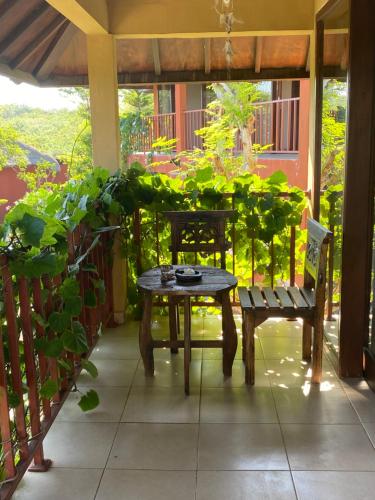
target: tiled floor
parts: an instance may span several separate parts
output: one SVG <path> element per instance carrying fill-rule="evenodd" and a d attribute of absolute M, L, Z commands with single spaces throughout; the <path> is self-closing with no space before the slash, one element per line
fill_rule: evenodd
<path fill-rule="evenodd" d="M 309 383 L 310 367 L 301 361 L 301 328 L 299 323 L 271 321 L 258 328 L 256 348 L 256 385 L 252 389 L 245 386 L 240 341 L 231 379 L 223 380 L 220 350 L 194 350 L 191 368 L 191 396 L 185 397 L 183 389 L 183 353 L 173 356 L 166 350 L 155 350 L 155 378 L 145 379 L 139 355 L 136 322 L 105 333 L 91 357 L 99 368 L 99 376 L 95 381 L 86 375 L 80 376 L 79 385 L 84 390 L 91 386 L 99 392 L 101 403 L 97 410 L 83 415 L 77 404 L 79 397 L 75 392 L 71 394 L 45 440 L 45 454 L 55 462 L 52 470 L 45 474 L 26 474 L 13 498 L 19 500 L 294 500 L 367 500 L 375 498 L 375 396 L 363 381 L 355 380 L 343 383 L 338 380 L 328 359 L 324 358 L 324 380 L 320 387 L 311 387 Z M 204 317 L 193 317 L 194 334 L 214 338 L 220 335 L 220 318 Z M 157 318 L 153 324 L 154 337 L 166 336 L 167 318 Z"/>

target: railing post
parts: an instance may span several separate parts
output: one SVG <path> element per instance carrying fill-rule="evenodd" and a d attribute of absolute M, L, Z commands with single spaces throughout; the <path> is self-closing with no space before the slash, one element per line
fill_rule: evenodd
<path fill-rule="evenodd" d="M 37 374 L 34 355 L 33 331 L 31 319 L 31 312 L 29 284 L 24 276 L 18 279 L 20 306 L 20 316 L 23 338 L 24 353 L 26 377 L 28 387 L 29 405 L 29 413 L 31 432 L 32 438 L 37 439 L 41 433 L 40 412 L 40 408 L 38 390 Z M 33 472 L 46 472 L 50 467 L 53 462 L 44 459 L 43 447 L 42 442 L 36 448 L 33 455 L 34 465 L 28 469 Z"/>
<path fill-rule="evenodd" d="M 11 424 L 9 416 L 9 409 L 8 392 L 5 361 L 4 356 L 4 348 L 1 324 L 0 326 L 0 432 L 2 444 L 4 460 L 5 476 L 6 479 L 10 479 L 16 476 L 16 469 L 14 461 L 14 455 L 12 443 L 12 437 Z"/>

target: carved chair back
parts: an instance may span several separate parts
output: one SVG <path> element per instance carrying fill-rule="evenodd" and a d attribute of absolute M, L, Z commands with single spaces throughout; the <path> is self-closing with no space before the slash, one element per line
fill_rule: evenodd
<path fill-rule="evenodd" d="M 232 246 L 231 242 L 227 241 L 225 235 L 226 221 L 234 215 L 236 211 L 230 210 L 216 210 L 212 211 L 174 211 L 164 212 L 165 217 L 168 219 L 171 225 L 171 241 L 170 250 L 172 254 L 172 265 L 178 265 L 178 254 L 187 252 L 213 254 L 220 253 L 220 261 L 222 270 L 226 268 L 226 253 Z"/>

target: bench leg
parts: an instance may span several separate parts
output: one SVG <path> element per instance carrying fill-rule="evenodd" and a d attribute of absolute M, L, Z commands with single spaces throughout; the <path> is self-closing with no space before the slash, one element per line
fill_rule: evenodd
<path fill-rule="evenodd" d="M 242 359 L 245 364 L 246 358 L 246 333 L 244 325 L 244 311 L 242 311 Z"/>
<path fill-rule="evenodd" d="M 311 361 L 311 357 L 312 337 L 312 328 L 310 324 L 304 318 L 303 323 L 303 333 L 302 346 L 303 360 L 306 361 Z"/>
<path fill-rule="evenodd" d="M 244 315 L 243 328 L 245 340 L 245 381 L 247 385 L 254 385 L 255 381 L 255 345 L 254 341 L 255 329 L 255 319 L 253 314 L 245 310 Z"/>
<path fill-rule="evenodd" d="M 315 319 L 314 325 L 313 348 L 312 374 L 312 383 L 317 384 L 321 383 L 322 371 L 323 347 L 324 330 L 324 326 L 323 317 Z"/>
<path fill-rule="evenodd" d="M 191 312 L 190 307 L 190 297 L 188 296 L 184 298 L 184 374 L 185 394 L 189 395 L 190 391 L 189 376 L 190 365 L 191 353 L 191 342 L 190 344 L 191 336 L 191 330 L 190 325 L 191 321 L 190 316 Z"/>

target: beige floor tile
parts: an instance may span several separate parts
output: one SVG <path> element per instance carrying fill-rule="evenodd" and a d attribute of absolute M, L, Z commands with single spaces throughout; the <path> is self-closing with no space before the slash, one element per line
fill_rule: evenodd
<path fill-rule="evenodd" d="M 344 382 L 343 386 L 351 402 L 355 409 L 358 414 L 361 421 L 367 423 L 375 423 L 375 393 L 371 390 L 366 381 L 363 380 L 359 381 L 358 380 L 354 381 Z"/>
<path fill-rule="evenodd" d="M 264 357 L 264 359 L 279 359 L 286 358 L 290 360 L 298 361 L 302 359 L 302 338 L 292 337 L 262 337 L 260 340 Z"/>
<path fill-rule="evenodd" d="M 284 358 L 279 360 L 265 360 L 266 371 L 270 378 L 271 385 L 287 388 L 292 387 L 310 386 L 312 372 L 311 368 L 311 364 L 301 360 L 296 361 L 294 360 Z M 323 358 L 323 372 L 321 385 L 326 391 L 334 387 L 341 387 L 340 382 L 332 366 L 325 356 Z"/>
<path fill-rule="evenodd" d="M 258 327 L 257 326 L 256 333 L 259 338 L 263 338 L 270 337 L 275 338 L 286 337 L 290 337 L 298 339 L 302 339 L 302 324 L 301 320 L 293 321 L 289 321 L 282 319 L 272 319 L 274 318 L 268 320 Z"/>
<path fill-rule="evenodd" d="M 139 322 L 134 320 L 128 320 L 122 325 L 117 326 L 113 328 L 107 328 L 104 330 L 103 337 L 113 337 L 121 338 L 138 337 L 139 331 Z"/>
<path fill-rule="evenodd" d="M 374 447 L 375 447 L 375 423 L 363 423 L 363 425 Z"/>
<path fill-rule="evenodd" d="M 154 360 L 164 360 L 168 361 L 179 360 L 183 362 L 184 356 L 184 351 L 181 347 L 177 354 L 172 354 L 169 348 L 155 348 L 153 351 L 154 356 Z M 202 359 L 202 348 L 194 348 L 191 350 L 192 354 L 192 360 L 196 360 L 198 361 Z"/>
<path fill-rule="evenodd" d="M 199 419 L 199 403 L 200 397 L 199 388 L 191 388 L 190 396 L 186 396 L 183 387 L 132 387 L 121 421 L 126 422 L 153 422 L 176 423 L 197 423 Z"/>
<path fill-rule="evenodd" d="M 110 359 L 114 360 L 118 359 L 125 360 L 138 360 L 140 356 L 139 342 L 138 338 L 134 336 L 130 337 L 120 337 L 102 336 L 93 351 L 91 357 L 92 360 L 106 359 Z"/>
<path fill-rule="evenodd" d="M 291 387 L 287 388 L 279 387 L 273 387 L 272 391 L 274 395 L 278 416 L 281 423 L 334 424 L 358 424 L 359 420 L 351 404 L 345 393 L 340 386 L 325 390 L 324 386 L 307 385 L 302 388 Z"/>
<path fill-rule="evenodd" d="M 195 472 L 185 471 L 153 471 L 149 470 L 145 471 L 129 470 L 109 470 L 107 469 L 104 474 L 95 500 L 177 500 L 195 500 L 195 492 L 196 476 Z"/>
<path fill-rule="evenodd" d="M 201 401 L 200 421 L 206 423 L 277 423 L 278 421 L 272 392 L 269 387 L 253 387 L 249 388 L 205 388 L 202 390 Z"/>
<path fill-rule="evenodd" d="M 353 471 L 375 471 L 375 451 L 366 433 L 361 425 L 313 425 L 283 424 L 282 430 L 289 459 L 292 470 L 325 470 L 338 471 L 342 470 Z"/>
<path fill-rule="evenodd" d="M 12 498 L 16 500 L 54 500 L 70 500 L 74 499 L 85 500 L 93 500 L 102 474 L 102 469 L 67 469 L 53 468 L 46 473 L 39 474 L 28 472 L 22 480 Z"/>
<path fill-rule="evenodd" d="M 78 403 L 82 395 L 80 392 L 73 392 L 69 395 L 57 417 L 57 421 L 74 422 L 119 422 L 125 406 L 128 395 L 129 389 L 128 387 L 98 387 L 95 389 L 98 394 L 100 402 L 99 406 L 93 410 L 88 412 L 83 412 L 78 405 Z M 90 389 L 89 386 L 82 391 L 83 393 Z"/>
<path fill-rule="evenodd" d="M 44 442 L 44 446 L 45 456 L 53 461 L 54 467 L 75 468 L 104 468 L 116 433 L 117 424 L 113 423 L 99 423 L 55 422 L 52 426 Z"/>
<path fill-rule="evenodd" d="M 281 471 L 198 471 L 197 496 L 197 500 L 292 500 L 296 498 L 290 472 Z"/>
<path fill-rule="evenodd" d="M 242 360 L 235 360 L 232 369 L 232 377 L 224 377 L 222 369 L 222 360 L 203 360 L 202 379 L 202 387 L 212 388 L 227 387 L 237 388 L 242 387 L 246 387 L 245 378 L 245 367 Z M 270 378 L 266 371 L 264 360 L 258 360 L 256 364 L 255 385 L 258 387 L 269 387 L 270 383 Z"/>
<path fill-rule="evenodd" d="M 282 440 L 279 425 L 267 424 L 201 424 L 199 442 L 199 470 L 289 470 L 288 463 Z"/>
<path fill-rule="evenodd" d="M 212 360 L 222 360 L 222 348 L 203 348 L 203 359 Z M 263 359 L 263 353 L 261 347 L 260 341 L 257 337 L 255 340 L 255 359 Z M 237 349 L 235 357 L 236 360 L 242 360 L 242 340 L 239 335 Z"/>
<path fill-rule="evenodd" d="M 158 359 L 154 361 L 155 372 L 154 377 L 145 377 L 144 367 L 142 361 L 138 366 L 133 383 L 133 386 L 149 386 L 172 387 L 184 387 L 184 360 L 179 356 L 173 356 L 171 359 L 163 360 Z M 199 387 L 201 382 L 201 368 L 202 364 L 201 360 L 192 360 L 190 366 L 190 387 Z"/>
<path fill-rule="evenodd" d="M 107 466 L 110 469 L 191 470 L 195 470 L 197 465 L 198 425 L 188 424 L 140 424 L 120 424 Z"/>
<path fill-rule="evenodd" d="M 78 378 L 77 383 L 78 387 L 129 387 L 131 384 L 139 361 L 133 360 L 103 359 L 95 359 L 93 361 L 99 372 L 98 377 L 94 379 L 84 371 Z"/>
<path fill-rule="evenodd" d="M 343 472 L 321 471 L 309 472 L 295 471 L 293 477 L 299 500 L 373 500 L 375 496 L 375 475 L 371 472 Z"/>

